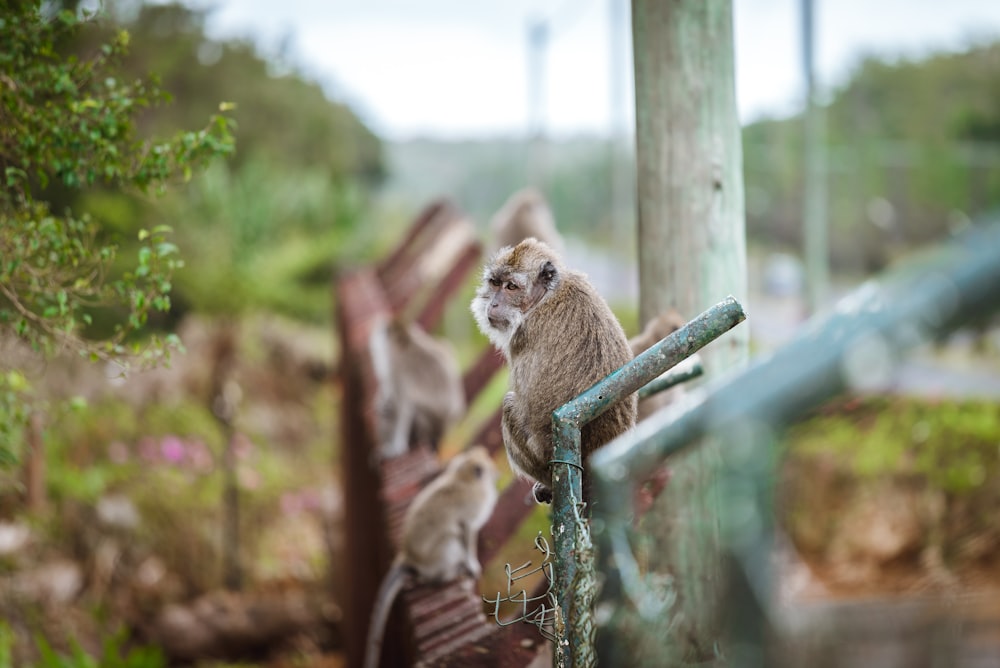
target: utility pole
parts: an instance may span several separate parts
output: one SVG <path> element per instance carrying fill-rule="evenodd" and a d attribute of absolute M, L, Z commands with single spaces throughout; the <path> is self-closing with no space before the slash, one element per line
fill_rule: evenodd
<path fill-rule="evenodd" d="M 547 82 L 546 71 L 547 52 L 550 32 L 547 20 L 543 18 L 530 19 L 527 26 L 528 66 L 527 76 L 528 86 L 528 126 L 529 160 L 528 171 L 529 181 L 540 188 L 544 187 L 546 168 L 546 94 L 545 96 Z"/>
<path fill-rule="evenodd" d="M 742 149 L 736 104 L 732 0 L 632 0 L 632 26 L 635 78 L 640 318 L 644 324 L 671 306 L 690 319 L 730 295 L 744 302 L 747 290 Z M 720 603 L 725 593 L 720 505 L 714 477 L 723 454 L 718 442 L 710 441 L 669 460 L 670 480 L 648 514 L 651 519 L 641 529 L 653 543 L 646 566 L 650 572 L 672 578 L 671 592 L 676 598 L 654 623 L 645 617 L 617 628 L 598 630 L 598 655 L 606 665 L 638 665 L 642 657 L 601 654 L 610 645 L 657 658 L 657 665 L 700 664 L 717 660 L 721 633 Z M 739 327 L 702 352 L 707 376 L 712 379 L 747 362 L 748 329 Z M 644 627 L 646 636 L 634 637 Z"/>
<path fill-rule="evenodd" d="M 811 316 L 823 307 L 829 288 L 828 228 L 827 201 L 824 113 L 818 102 L 815 72 L 815 42 L 814 38 L 815 16 L 813 0 L 802 0 L 802 63 L 805 87 L 804 136 L 804 162 L 803 221 L 804 254 L 806 271 L 807 311 Z"/>
<path fill-rule="evenodd" d="M 609 112 L 610 126 L 609 149 L 609 163 L 611 194 L 611 200 L 608 213 L 610 229 L 606 232 L 611 233 L 618 221 L 624 218 L 629 197 L 630 180 L 623 157 L 627 135 L 626 127 L 625 102 L 626 89 L 625 82 L 625 26 L 627 0 L 609 0 L 609 18 Z"/>

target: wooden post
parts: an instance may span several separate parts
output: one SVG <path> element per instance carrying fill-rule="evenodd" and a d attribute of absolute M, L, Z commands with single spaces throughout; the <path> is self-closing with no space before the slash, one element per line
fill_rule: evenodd
<path fill-rule="evenodd" d="M 42 418 L 38 412 L 32 412 L 27 428 L 27 451 L 24 458 L 24 479 L 26 508 L 31 512 L 39 513 L 45 510 L 47 505 L 45 463 Z"/>
<path fill-rule="evenodd" d="M 640 319 L 644 323 L 671 306 L 689 318 L 729 295 L 746 302 L 746 254 L 741 140 L 735 100 L 732 0 L 631 0 L 636 100 L 637 183 L 639 228 Z M 706 661 L 714 658 L 720 637 L 715 603 L 723 595 L 718 501 L 709 492 L 720 449 L 708 444 L 671 460 L 671 480 L 647 517 L 647 529 L 655 536 L 658 552 L 649 564 L 652 571 L 673 575 L 678 600 L 667 615 L 673 622 L 659 636 L 665 653 L 661 665 Z M 702 354 L 708 379 L 747 361 L 748 328 L 739 328 L 707 348 Z"/>
<path fill-rule="evenodd" d="M 209 401 L 211 410 L 222 428 L 226 441 L 222 458 L 223 480 L 222 511 L 222 553 L 224 586 L 229 590 L 236 591 L 242 589 L 242 568 L 240 552 L 240 510 L 239 505 L 240 495 L 238 487 L 234 421 L 238 398 L 233 379 L 237 350 L 237 338 L 234 323 L 225 321 L 216 333 L 212 348 L 212 361 L 211 384 Z"/>

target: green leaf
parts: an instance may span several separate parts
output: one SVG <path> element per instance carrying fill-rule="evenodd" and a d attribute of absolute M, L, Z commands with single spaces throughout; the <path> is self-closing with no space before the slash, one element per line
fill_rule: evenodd
<path fill-rule="evenodd" d="M 15 369 L 7 372 L 6 377 L 6 384 L 13 392 L 22 392 L 28 389 L 30 386 L 25 376 L 20 371 Z"/>
<path fill-rule="evenodd" d="M 168 242 L 163 242 L 157 245 L 157 255 L 160 257 L 164 257 L 168 255 L 176 253 L 180 250 L 178 248 L 175 244 Z"/>

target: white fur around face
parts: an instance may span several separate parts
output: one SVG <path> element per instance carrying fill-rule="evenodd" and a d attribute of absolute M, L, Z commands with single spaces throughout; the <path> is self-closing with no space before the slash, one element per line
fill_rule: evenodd
<path fill-rule="evenodd" d="M 471 304 L 471 310 L 475 320 L 481 332 L 486 335 L 493 345 L 502 352 L 509 362 L 510 356 L 510 344 L 514 334 L 523 321 L 523 314 L 515 309 L 510 309 L 508 313 L 510 318 L 508 326 L 502 329 L 494 327 L 489 321 L 487 314 L 491 297 L 485 287 L 479 289 Z"/>

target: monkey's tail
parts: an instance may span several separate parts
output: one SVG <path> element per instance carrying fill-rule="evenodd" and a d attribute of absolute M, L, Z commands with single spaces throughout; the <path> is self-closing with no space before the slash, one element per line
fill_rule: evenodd
<path fill-rule="evenodd" d="M 369 626 L 365 653 L 364 668 L 378 668 L 386 623 L 396 598 L 410 575 L 410 571 L 406 565 L 397 560 L 392 565 L 381 582 L 375 601 Z"/>

